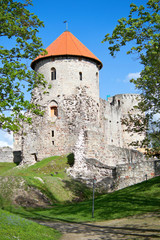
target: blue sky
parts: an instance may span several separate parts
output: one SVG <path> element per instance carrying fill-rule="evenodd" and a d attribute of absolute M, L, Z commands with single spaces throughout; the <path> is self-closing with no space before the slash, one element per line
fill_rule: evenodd
<path fill-rule="evenodd" d="M 107 48 L 108 47 L 107 43 L 101 43 L 107 33 L 111 33 L 117 24 L 117 20 L 123 17 L 127 17 L 130 9 L 130 5 L 132 2 L 138 5 L 146 3 L 146 0 L 101 0 L 97 1 L 91 0 L 63 0 L 59 1 L 49 0 L 33 0 L 33 7 L 30 7 L 30 11 L 36 14 L 44 23 L 46 27 L 39 29 L 39 37 L 41 37 L 45 48 L 51 44 L 66 28 L 65 24 L 63 23 L 66 19 L 68 22 L 68 30 L 71 32 L 102 61 L 103 67 L 100 72 L 100 98 L 106 99 L 107 94 L 108 95 L 112 96 L 116 94 L 129 93 L 138 93 L 133 84 L 129 83 L 129 76 L 134 77 L 141 71 L 142 67 L 139 63 L 137 56 L 126 55 L 126 49 L 122 48 L 115 58 L 111 57 Z M 0 146 L 12 145 L 12 137 L 6 133 L 0 131 Z"/>

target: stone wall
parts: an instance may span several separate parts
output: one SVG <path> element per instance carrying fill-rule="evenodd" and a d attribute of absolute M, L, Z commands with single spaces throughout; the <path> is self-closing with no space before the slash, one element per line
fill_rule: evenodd
<path fill-rule="evenodd" d="M 123 128 L 121 122 L 123 107 L 119 106 L 119 102 L 114 97 L 111 101 L 100 100 L 100 105 L 87 94 L 87 86 L 82 87 L 84 88 L 76 87 L 75 91 L 76 93 L 69 96 L 63 95 L 60 96 L 58 102 L 52 100 L 45 103 L 42 107 L 44 114 L 43 116 L 37 116 L 31 115 L 32 119 L 32 125 L 24 124 L 23 131 L 23 138 L 21 133 L 14 136 L 15 140 L 14 147 L 14 151 L 22 151 L 23 162 L 33 162 L 42 160 L 43 158 L 55 155 L 62 155 L 67 154 L 73 151 L 76 142 L 80 131 L 83 128 L 85 132 L 85 138 L 86 158 L 95 158 L 105 164 L 111 166 L 115 166 L 118 164 L 133 162 L 137 159 L 143 160 L 143 155 L 137 151 L 124 149 Z M 50 107 L 53 101 L 57 104 L 58 116 L 50 116 Z M 130 140 L 126 139 L 125 143 Z M 29 117 L 31 113 L 27 113 Z M 136 136 L 138 140 L 138 135 L 136 135 Z"/>
<path fill-rule="evenodd" d="M 8 147 L 3 147 L 1 148 L 0 149 L 0 162 L 13 162 L 13 152 L 12 148 Z"/>
<path fill-rule="evenodd" d="M 86 158 L 95 158 L 104 164 L 108 165 L 109 166 L 114 166 L 114 167 L 119 164 L 124 164 L 133 163 L 137 162 L 144 161 L 144 157 L 143 154 L 136 150 L 126 148 L 118 147 L 113 145 L 109 145 L 108 146 L 107 141 L 105 138 L 101 133 L 101 132 L 92 131 L 88 130 L 87 132 L 86 143 L 86 150 L 85 155 L 86 153 Z"/>
<path fill-rule="evenodd" d="M 116 168 L 116 184 L 115 189 L 121 189 L 134 184 L 141 182 L 160 175 L 160 160 L 145 160 L 147 161 L 143 161 L 134 163 L 119 165 Z"/>
<path fill-rule="evenodd" d="M 130 148 L 134 148 L 130 144 L 135 141 L 142 141 L 144 138 L 144 133 L 140 134 L 141 133 L 135 133 L 126 131 L 126 127 L 123 123 L 122 125 L 122 120 L 127 118 L 128 117 L 128 113 L 132 114 L 132 116 L 139 114 L 141 114 L 139 110 L 133 107 L 137 105 L 140 98 L 140 95 L 136 94 L 120 94 L 112 97 L 109 97 L 107 101 L 105 100 L 100 99 L 100 128 L 101 128 L 104 135 L 105 142 L 109 145 L 114 145 L 118 147 Z"/>
<path fill-rule="evenodd" d="M 50 107 L 53 101 L 46 102 L 43 106 L 44 114 L 43 116 L 37 116 L 27 113 L 26 115 L 32 117 L 32 124 L 30 125 L 24 123 L 22 132 L 14 135 L 14 150 L 22 151 L 23 163 L 33 163 L 47 157 L 55 155 L 63 155 L 72 152 L 80 130 L 82 129 L 91 129 L 95 128 L 98 129 L 99 123 L 99 104 L 87 94 L 87 87 L 85 86 L 82 88 L 78 87 L 75 89 L 76 93 L 69 96 L 64 95 L 60 97 L 58 102 L 56 102 L 57 106 L 58 116 L 51 116 L 50 111 Z M 19 147 L 21 141 L 21 150 Z"/>

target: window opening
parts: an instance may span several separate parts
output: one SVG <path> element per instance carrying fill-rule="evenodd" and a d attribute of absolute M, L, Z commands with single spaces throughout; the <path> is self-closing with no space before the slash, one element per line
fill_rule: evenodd
<path fill-rule="evenodd" d="M 86 131 L 88 130 L 84 131 L 84 137 L 87 138 L 88 136 L 88 132 Z"/>
<path fill-rule="evenodd" d="M 55 68 L 51 68 L 51 80 L 56 80 L 56 69 Z"/>
<path fill-rule="evenodd" d="M 52 145 L 54 145 L 54 141 L 52 141 Z"/>
<path fill-rule="evenodd" d="M 82 72 L 79 72 L 79 79 L 82 80 Z"/>
<path fill-rule="evenodd" d="M 54 130 L 52 130 L 52 137 L 54 137 Z"/>
<path fill-rule="evenodd" d="M 53 106 L 50 108 L 51 112 L 51 117 L 56 116 L 58 116 L 58 108 L 55 106 Z"/>
<path fill-rule="evenodd" d="M 98 81 L 98 72 L 96 72 L 96 78 Z"/>

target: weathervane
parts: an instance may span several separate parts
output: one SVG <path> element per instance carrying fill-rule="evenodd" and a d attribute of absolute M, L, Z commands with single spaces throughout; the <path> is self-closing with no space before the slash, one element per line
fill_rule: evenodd
<path fill-rule="evenodd" d="M 63 23 L 66 23 L 66 30 L 68 30 L 68 23 L 66 19 Z"/>

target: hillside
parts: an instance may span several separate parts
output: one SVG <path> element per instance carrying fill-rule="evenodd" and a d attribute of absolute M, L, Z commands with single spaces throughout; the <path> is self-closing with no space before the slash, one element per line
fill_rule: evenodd
<path fill-rule="evenodd" d="M 139 214 L 143 214 L 151 212 L 160 212 L 160 176 L 126 188 L 115 192 L 102 195 L 95 194 L 95 215 L 92 219 L 92 189 L 87 188 L 85 185 L 68 177 L 66 173 L 65 169 L 69 167 L 73 162 L 72 156 L 64 156 L 60 157 L 56 156 L 44 160 L 28 167 L 18 167 L 7 165 L 0 164 L 1 179 L 0 184 L 0 204 L 1 208 L 20 214 L 24 217 L 38 219 L 72 221 L 80 222 L 87 221 L 101 221 L 111 219 L 121 218 Z"/>
<path fill-rule="evenodd" d="M 51 221 L 56 221 L 58 220 L 70 222 L 78 222 L 101 221 L 122 218 L 135 215 L 141 215 L 153 212 L 160 213 L 160 176 L 155 178 L 154 178 L 144 182 L 134 185 L 112 193 L 106 194 L 99 196 L 95 199 L 95 209 L 94 218 L 92 218 L 92 200 L 89 200 L 77 203 L 64 205 L 58 205 L 52 208 L 48 209 L 29 209 L 21 212 L 22 216 L 29 217 L 36 219 L 43 219 Z"/>
<path fill-rule="evenodd" d="M 11 205 L 16 205 L 26 207 L 48 207 L 58 203 L 65 203 L 85 200 L 92 197 L 92 191 L 83 184 L 68 177 L 66 173 L 66 169 L 70 167 L 74 163 L 73 154 L 61 157 L 57 156 L 52 157 L 42 160 L 42 161 L 30 166 L 17 166 L 11 163 L 0 163 L 0 198 L 1 206 L 5 207 Z"/>

